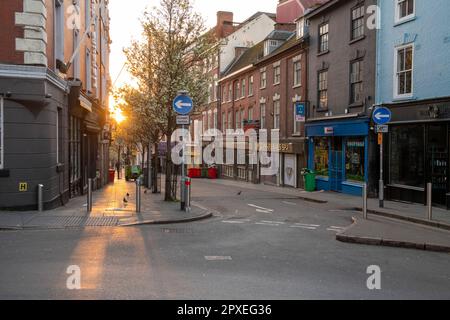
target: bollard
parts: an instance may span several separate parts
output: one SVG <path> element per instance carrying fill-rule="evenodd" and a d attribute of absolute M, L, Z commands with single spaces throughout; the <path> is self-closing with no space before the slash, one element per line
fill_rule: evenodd
<path fill-rule="evenodd" d="M 433 220 L 433 216 L 432 199 L 432 183 L 428 183 L 427 186 L 427 217 L 429 221 Z"/>
<path fill-rule="evenodd" d="M 141 181 L 139 177 L 137 180 L 136 178 L 136 213 L 140 213 L 141 211 Z"/>
<path fill-rule="evenodd" d="M 368 196 L 367 187 L 367 183 L 364 183 L 363 188 L 363 218 L 366 219 L 368 218 L 368 199 L 367 201 Z"/>
<path fill-rule="evenodd" d="M 93 181 L 90 177 L 88 180 L 88 185 L 87 202 L 87 209 L 88 213 L 92 212 L 92 195 Z"/>
<path fill-rule="evenodd" d="M 39 212 L 43 212 L 43 190 L 44 186 L 41 184 L 39 184 L 38 187 L 38 210 Z"/>
<path fill-rule="evenodd" d="M 190 201 L 191 203 L 191 185 L 192 183 L 191 178 L 187 177 L 185 179 L 185 186 L 184 191 L 185 189 L 185 194 L 184 198 L 185 200 L 185 210 L 186 212 L 190 212 L 191 210 Z"/>

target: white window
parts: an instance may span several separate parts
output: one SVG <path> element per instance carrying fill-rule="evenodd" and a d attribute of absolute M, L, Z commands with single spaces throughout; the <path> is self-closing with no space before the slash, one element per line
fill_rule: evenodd
<path fill-rule="evenodd" d="M 294 86 L 300 86 L 301 84 L 302 69 L 301 62 L 301 56 L 297 57 L 299 58 L 294 58 L 293 68 L 294 78 Z"/>
<path fill-rule="evenodd" d="M 264 69 L 261 69 L 261 73 L 260 74 L 261 78 L 260 81 L 260 87 L 261 89 L 265 89 L 267 84 L 267 75 L 265 67 Z"/>
<path fill-rule="evenodd" d="M 253 121 L 253 107 L 249 107 L 248 112 L 248 121 Z"/>
<path fill-rule="evenodd" d="M 274 66 L 274 85 L 280 84 L 281 80 L 281 69 L 280 65 L 276 65 L 278 66 Z"/>
<path fill-rule="evenodd" d="M 2 97 L 0 97 L 0 169 L 4 169 L 4 98 Z"/>
<path fill-rule="evenodd" d="M 62 146 L 62 109 L 58 108 L 57 107 L 56 122 L 56 163 L 57 165 L 61 164 L 62 156 L 61 158 Z"/>
<path fill-rule="evenodd" d="M 274 124 L 273 128 L 276 129 L 280 129 L 280 102 L 281 101 L 278 100 L 274 101 Z"/>
<path fill-rule="evenodd" d="M 218 123 L 218 113 L 217 109 L 214 109 L 213 116 L 213 128 L 216 129 L 217 129 Z"/>
<path fill-rule="evenodd" d="M 406 45 L 408 46 L 403 46 L 396 49 L 395 58 L 395 89 L 394 96 L 397 98 L 405 98 L 413 96 L 413 69 L 414 49 L 412 45 Z"/>
<path fill-rule="evenodd" d="M 396 0 L 396 22 L 401 22 L 409 19 L 414 17 L 415 15 L 415 0 Z"/>
<path fill-rule="evenodd" d="M 86 91 L 90 92 L 91 90 L 92 92 L 92 80 L 91 61 L 91 54 L 89 49 L 87 49 L 86 52 Z"/>
<path fill-rule="evenodd" d="M 261 103 L 260 106 L 260 127 L 261 129 L 265 129 L 266 127 L 266 105 L 265 103 Z"/>
<path fill-rule="evenodd" d="M 55 59 L 60 60 L 58 61 L 65 62 L 64 55 L 64 33 L 65 29 L 64 8 L 63 0 L 56 0 L 55 3 L 55 55 Z"/>
<path fill-rule="evenodd" d="M 303 37 L 305 32 L 305 21 L 303 18 L 297 21 L 297 38 L 299 39 Z"/>
<path fill-rule="evenodd" d="M 249 81 L 249 88 L 248 92 L 249 90 L 248 94 L 249 96 L 253 96 L 253 92 L 254 88 L 253 89 L 254 83 L 254 77 L 252 76 L 250 76 Z"/>
<path fill-rule="evenodd" d="M 246 79 L 242 79 L 241 92 L 241 97 L 244 98 L 246 93 Z"/>

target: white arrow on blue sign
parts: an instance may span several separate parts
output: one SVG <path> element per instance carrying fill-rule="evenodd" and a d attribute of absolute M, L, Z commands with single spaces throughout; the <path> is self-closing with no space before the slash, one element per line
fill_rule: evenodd
<path fill-rule="evenodd" d="M 375 110 L 372 117 L 374 122 L 379 125 L 383 125 L 387 124 L 391 121 L 392 117 L 392 113 L 391 112 L 388 108 L 382 107 L 380 107 Z"/>
<path fill-rule="evenodd" d="M 190 113 L 193 109 L 194 106 L 193 101 L 189 96 L 185 95 L 179 95 L 174 99 L 173 104 L 173 108 L 176 113 L 182 115 L 186 115 Z"/>

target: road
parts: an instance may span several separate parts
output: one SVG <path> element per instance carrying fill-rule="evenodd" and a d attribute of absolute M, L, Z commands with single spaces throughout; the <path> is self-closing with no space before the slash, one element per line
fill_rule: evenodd
<path fill-rule="evenodd" d="M 239 190 L 208 181 L 195 181 L 193 199 L 197 204 L 216 210 L 215 218 L 190 224 L 112 228 L 87 228 L 83 230 L 25 231 L 0 231 L 0 299 L 450 299 L 450 260 L 448 254 L 444 254 L 401 249 L 344 244 L 335 240 L 335 233 L 350 225 L 355 212 L 325 204 L 314 203 L 274 193 L 243 188 Z M 368 290 L 366 283 L 368 278 L 367 267 L 375 264 L 381 268 L 381 290 Z M 80 266 L 82 290 L 69 290 L 66 285 L 68 277 L 67 270 L 71 266 Z"/>

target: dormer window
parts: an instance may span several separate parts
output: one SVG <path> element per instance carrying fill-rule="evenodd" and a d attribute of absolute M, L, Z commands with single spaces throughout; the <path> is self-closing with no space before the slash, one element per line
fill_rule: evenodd
<path fill-rule="evenodd" d="M 297 38 L 299 39 L 304 37 L 305 31 L 305 21 L 303 18 L 297 21 Z"/>
<path fill-rule="evenodd" d="M 277 49 L 280 43 L 278 40 L 273 40 L 269 39 L 268 41 L 267 39 L 264 45 L 264 55 L 266 56 L 270 54 L 276 49 Z"/>

